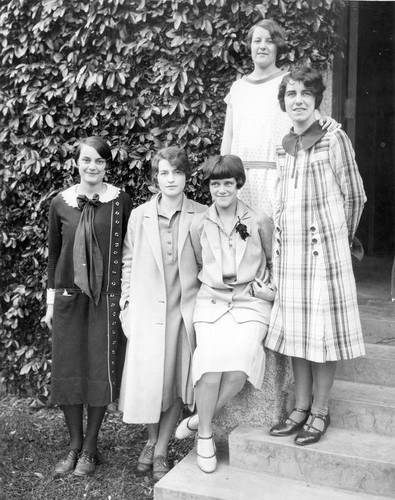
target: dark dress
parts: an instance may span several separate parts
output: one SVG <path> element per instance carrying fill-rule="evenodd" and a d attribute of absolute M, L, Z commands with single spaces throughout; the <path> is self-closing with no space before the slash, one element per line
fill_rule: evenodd
<path fill-rule="evenodd" d="M 131 209 L 131 198 L 118 188 L 107 184 L 107 188 L 95 209 L 94 226 L 103 262 L 103 279 L 100 297 L 97 305 L 74 284 L 73 250 L 75 233 L 81 214 L 76 201 L 76 185 L 59 194 L 52 201 L 49 214 L 49 235 L 48 288 L 55 288 L 55 295 L 52 336 L 52 354 L 51 399 L 53 404 L 67 405 L 84 403 L 93 406 L 105 406 L 116 399 L 120 382 L 125 342 L 119 320 L 119 309 L 122 245 Z"/>

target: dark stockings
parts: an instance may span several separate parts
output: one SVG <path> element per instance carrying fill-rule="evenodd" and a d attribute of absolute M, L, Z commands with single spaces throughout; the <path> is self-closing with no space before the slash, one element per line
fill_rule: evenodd
<path fill-rule="evenodd" d="M 61 407 L 64 413 L 66 422 L 70 436 L 70 448 L 79 450 L 83 449 L 92 453 L 96 453 L 98 434 L 106 411 L 106 407 L 96 407 L 88 406 L 88 413 L 86 433 L 84 438 L 83 427 L 83 407 L 82 403 L 77 405 L 62 405 Z"/>

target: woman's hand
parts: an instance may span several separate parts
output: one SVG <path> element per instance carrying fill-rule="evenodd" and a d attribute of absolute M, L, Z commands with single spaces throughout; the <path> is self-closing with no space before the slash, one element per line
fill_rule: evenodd
<path fill-rule="evenodd" d="M 49 329 L 50 330 L 52 331 L 52 321 L 53 317 L 54 305 L 53 304 L 49 304 L 47 307 L 46 315 L 41 319 L 41 323 L 45 323 Z"/>
<path fill-rule="evenodd" d="M 254 297 L 259 298 L 266 301 L 273 302 L 276 294 L 276 289 L 274 285 L 270 281 L 270 271 L 266 267 L 264 275 L 261 279 L 257 278 L 251 283 L 250 294 Z"/>
<path fill-rule="evenodd" d="M 323 129 L 327 129 L 330 132 L 342 128 L 342 125 L 332 118 L 333 117 L 325 116 L 319 118 L 319 124 Z"/>

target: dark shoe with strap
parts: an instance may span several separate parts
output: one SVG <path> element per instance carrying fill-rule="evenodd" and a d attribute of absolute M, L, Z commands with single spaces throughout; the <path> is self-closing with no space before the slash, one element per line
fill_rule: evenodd
<path fill-rule="evenodd" d="M 55 473 L 60 474 L 65 474 L 69 472 L 73 471 L 77 463 L 79 455 L 79 450 L 75 449 L 71 449 L 68 453 L 66 457 L 58 462 L 55 466 Z"/>
<path fill-rule="evenodd" d="M 97 452 L 93 453 L 86 450 L 82 450 L 78 460 L 77 464 L 73 473 L 73 475 L 80 476 L 90 475 L 95 471 L 98 460 Z"/>
<path fill-rule="evenodd" d="M 287 436 L 291 435 L 295 432 L 303 427 L 306 422 L 308 418 L 310 413 L 310 409 L 303 410 L 303 409 L 294 408 L 291 412 L 288 417 L 284 419 L 280 422 L 272 427 L 269 432 L 273 436 Z M 295 412 L 303 413 L 306 416 L 299 422 L 291 418 L 291 415 Z"/>
<path fill-rule="evenodd" d="M 159 456 L 154 456 L 153 461 L 153 480 L 156 482 L 163 478 L 169 471 L 170 469 L 168 461 L 166 456 L 161 455 L 157 455 Z"/>
<path fill-rule="evenodd" d="M 150 445 L 146 444 L 141 453 L 138 460 L 136 468 L 138 472 L 143 473 L 147 473 L 151 471 L 153 464 L 155 445 Z"/>
<path fill-rule="evenodd" d="M 329 414 L 325 415 L 315 414 L 311 414 L 311 421 L 305 424 L 303 428 L 299 431 L 294 440 L 295 444 L 302 446 L 310 445 L 319 441 L 325 433 L 327 429 L 330 424 L 330 419 Z M 316 419 L 320 420 L 325 424 L 322 430 L 316 428 L 313 424 Z"/>

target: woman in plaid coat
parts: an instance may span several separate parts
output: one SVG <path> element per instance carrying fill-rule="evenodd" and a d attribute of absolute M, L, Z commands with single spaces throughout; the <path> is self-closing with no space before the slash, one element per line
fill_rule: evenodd
<path fill-rule="evenodd" d="M 350 250 L 366 199 L 350 140 L 342 130 L 328 132 L 320 127 L 316 121 L 314 111 L 320 105 L 325 87 L 320 73 L 310 68 L 294 68 L 283 79 L 278 91 L 280 106 L 292 119 L 293 127 L 277 151 L 277 167 L 278 171 L 277 202 L 274 218 L 273 257 L 274 277 L 278 292 L 272 311 L 269 329 L 265 344 L 268 348 L 292 357 L 295 383 L 296 406 L 289 416 L 270 430 L 272 435 L 288 435 L 299 431 L 295 438 L 295 444 L 304 445 L 319 441 L 329 424 L 328 401 L 338 360 L 365 355 Z"/>

